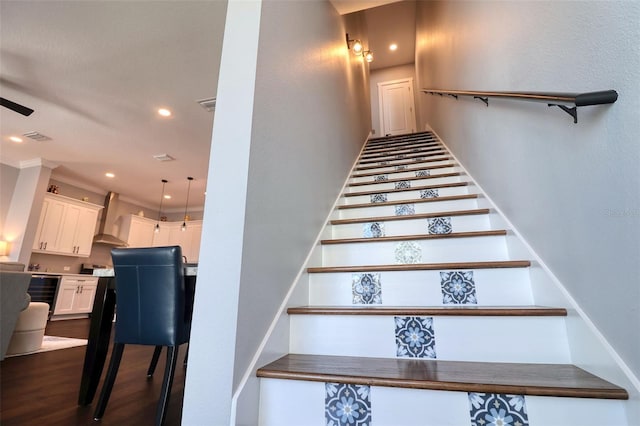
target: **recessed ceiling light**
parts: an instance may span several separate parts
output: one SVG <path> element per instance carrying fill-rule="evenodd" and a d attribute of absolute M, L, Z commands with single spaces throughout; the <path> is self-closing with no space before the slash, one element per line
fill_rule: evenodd
<path fill-rule="evenodd" d="M 164 198 L 167 199 L 171 199 L 172 198 L 171 195 L 166 194 L 165 196 L 164 194 Z"/>
<path fill-rule="evenodd" d="M 20 143 L 24 141 L 20 138 L 16 136 L 10 136 L 9 139 L 14 142 L 16 143 Z"/>
<path fill-rule="evenodd" d="M 394 43 L 389 46 L 389 50 L 393 51 L 397 50 L 398 47 L 397 44 Z"/>
<path fill-rule="evenodd" d="M 106 174 L 105 172 L 105 176 L 109 178 L 114 178 L 115 176 L 116 175 L 110 172 L 107 172 Z"/>
<path fill-rule="evenodd" d="M 158 109 L 158 114 L 164 117 L 168 117 L 172 115 L 171 111 L 165 108 L 162 108 Z"/>

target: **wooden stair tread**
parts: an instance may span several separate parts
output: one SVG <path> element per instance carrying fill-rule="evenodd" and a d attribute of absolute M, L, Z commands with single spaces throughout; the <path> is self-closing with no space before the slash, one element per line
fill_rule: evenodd
<path fill-rule="evenodd" d="M 356 166 L 353 170 L 354 171 L 368 170 L 394 166 L 405 165 L 417 165 L 421 164 L 428 163 L 443 161 L 447 161 L 452 159 L 452 157 L 447 155 L 437 158 L 430 158 L 418 161 L 413 160 L 407 161 L 400 161 L 393 164 L 383 165 Z"/>
<path fill-rule="evenodd" d="M 377 194 L 384 193 L 394 193 L 412 191 L 417 191 L 429 189 L 448 188 L 452 188 L 468 186 L 470 182 L 464 181 L 462 182 L 456 182 L 439 184 L 429 185 L 423 185 L 414 187 L 394 189 L 389 189 L 375 190 L 356 192 L 351 192 L 343 194 L 343 196 L 348 197 Z M 382 182 L 377 182 L 379 183 L 390 182 L 388 181 L 384 181 Z"/>
<path fill-rule="evenodd" d="M 628 399 L 628 393 L 623 389 L 575 366 L 567 364 L 534 364 L 473 362 L 412 359 L 382 358 L 289 354 L 257 370 L 257 377 L 325 382 L 333 382 L 363 385 L 468 392 L 588 398 L 619 399 Z"/>
<path fill-rule="evenodd" d="M 491 209 L 485 208 L 483 209 L 459 210 L 416 214 L 412 215 L 386 216 L 369 217 L 348 219 L 341 219 L 331 220 L 331 225 L 343 225 L 376 222 L 382 222 L 400 220 L 409 220 L 413 219 L 416 220 L 440 217 L 465 216 L 472 215 L 489 214 Z"/>
<path fill-rule="evenodd" d="M 392 183 L 406 181 L 412 181 L 416 180 L 431 179 L 462 176 L 462 173 L 458 172 L 451 172 L 449 173 L 441 173 L 433 175 L 423 176 L 415 176 L 403 178 L 398 178 L 381 181 L 370 181 L 351 183 L 347 187 L 353 187 L 371 185 L 388 183 Z"/>
<path fill-rule="evenodd" d="M 391 152 L 401 152 L 410 150 L 435 147 L 439 146 L 443 146 L 439 141 L 435 140 L 429 140 L 425 141 L 411 141 L 391 147 L 377 147 L 365 148 L 362 152 L 361 156 L 372 156 L 377 154 L 381 154 Z"/>
<path fill-rule="evenodd" d="M 374 207 L 395 205 L 423 203 L 428 202 L 451 201 L 470 199 L 474 199 L 478 198 L 478 194 L 464 194 L 462 195 L 448 196 L 429 198 L 423 198 L 402 200 L 382 202 L 378 203 L 367 203 L 355 204 L 341 205 L 337 206 L 337 209 L 346 209 L 359 208 Z"/>
<path fill-rule="evenodd" d="M 379 237 L 330 239 L 321 240 L 321 245 L 329 245 L 355 243 L 391 242 L 400 241 L 408 241 L 434 239 L 460 238 L 500 236 L 507 236 L 507 230 L 486 230 L 484 231 L 453 232 L 446 234 L 419 234 Z"/>
<path fill-rule="evenodd" d="M 525 260 L 511 260 L 509 261 L 492 261 L 460 262 L 429 263 L 407 264 L 368 265 L 348 266 L 316 267 L 308 267 L 306 272 L 313 273 L 327 273 L 354 272 L 358 273 L 375 272 L 409 271 L 428 270 L 485 269 L 530 267 L 532 262 Z"/>
<path fill-rule="evenodd" d="M 435 165 L 434 166 L 415 168 L 409 168 L 402 170 L 395 170 L 383 172 L 384 173 L 378 172 L 369 172 L 357 174 L 353 174 L 349 177 L 353 178 L 357 178 L 368 177 L 384 174 L 391 174 L 412 172 L 419 171 L 432 170 L 446 168 L 456 167 L 457 165 L 453 163 L 449 164 Z"/>
<path fill-rule="evenodd" d="M 444 150 L 444 147 L 438 144 L 434 144 L 436 145 L 424 146 L 418 148 L 414 148 L 398 149 L 386 151 L 370 153 L 363 153 L 360 157 L 359 161 L 367 160 L 382 161 L 386 158 L 391 159 L 395 159 L 396 156 L 401 155 L 407 156 L 407 158 L 412 158 L 408 156 L 422 156 L 422 154 L 427 154 L 431 153 L 435 151 L 440 151 Z"/>
<path fill-rule="evenodd" d="M 309 306 L 291 307 L 287 309 L 287 314 L 312 315 L 371 315 L 386 316 L 391 315 L 414 316 L 537 316 L 567 316 L 567 310 L 563 308 L 557 308 L 537 306 L 488 306 L 466 305 L 430 306 L 411 307 L 359 305 L 360 306 Z"/>

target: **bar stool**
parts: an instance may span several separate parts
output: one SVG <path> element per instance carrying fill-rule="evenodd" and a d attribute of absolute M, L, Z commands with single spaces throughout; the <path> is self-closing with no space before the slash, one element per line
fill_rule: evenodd
<path fill-rule="evenodd" d="M 116 315 L 114 341 L 109 368 L 94 415 L 94 420 L 100 420 L 104 413 L 115 381 L 125 344 L 135 344 L 167 347 L 167 360 L 156 418 L 156 425 L 162 425 L 165 419 L 176 365 L 179 345 L 188 342 L 190 327 L 189 315 L 185 315 L 185 288 L 181 248 L 177 246 L 166 247 L 115 249 L 111 251 L 115 274 L 116 296 Z"/>

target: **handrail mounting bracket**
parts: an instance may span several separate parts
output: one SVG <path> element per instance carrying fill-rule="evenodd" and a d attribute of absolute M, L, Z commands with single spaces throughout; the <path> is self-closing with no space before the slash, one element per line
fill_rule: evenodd
<path fill-rule="evenodd" d="M 477 99 L 478 99 L 485 103 L 485 104 L 488 108 L 489 105 L 488 100 L 489 98 L 487 97 L 475 96 L 472 98 Z"/>
<path fill-rule="evenodd" d="M 572 116 L 574 120 L 575 125 L 576 124 L 578 123 L 577 114 L 577 107 L 575 106 L 571 108 L 568 107 L 564 105 L 556 104 L 548 104 L 549 107 L 557 106 L 568 114 Z"/>

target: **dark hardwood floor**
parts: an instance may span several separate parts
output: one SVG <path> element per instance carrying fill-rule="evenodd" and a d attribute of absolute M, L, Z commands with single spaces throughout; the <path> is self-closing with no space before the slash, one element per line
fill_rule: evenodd
<path fill-rule="evenodd" d="M 153 378 L 147 381 L 146 372 L 154 347 L 127 345 L 125 350 L 113 391 L 103 419 L 99 422 L 93 421 L 93 413 L 102 385 L 102 381 L 92 404 L 84 407 L 77 404 L 85 347 L 79 347 L 10 358 L 0 361 L 0 425 L 5 426 L 42 426 L 105 425 L 153 425 L 161 386 L 166 352 L 164 351 Z M 175 374 L 166 426 L 180 425 L 185 373 L 182 362 L 186 348 L 184 344 L 180 349 L 179 363 Z M 46 335 L 80 338 L 87 338 L 89 327 L 89 319 L 48 322 Z M 107 366 L 110 358 L 110 348 Z M 106 364 L 103 379 L 107 368 Z"/>

